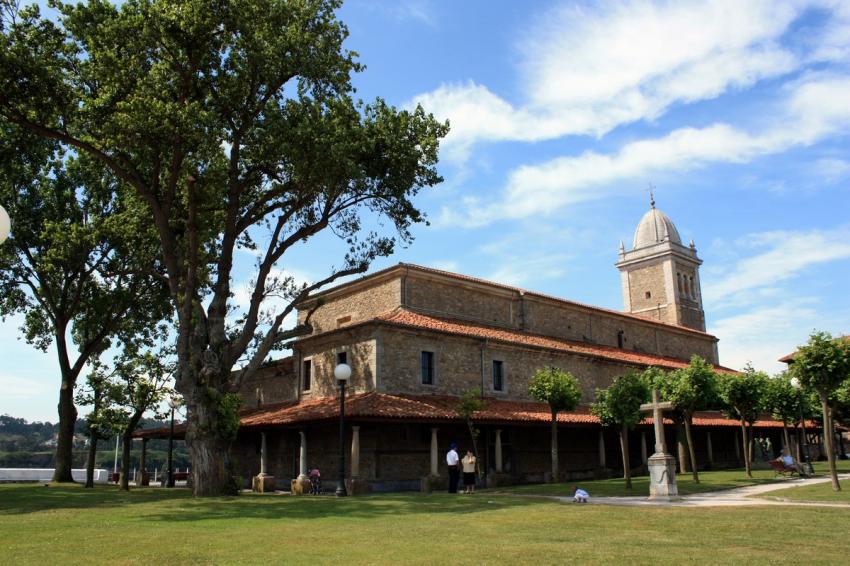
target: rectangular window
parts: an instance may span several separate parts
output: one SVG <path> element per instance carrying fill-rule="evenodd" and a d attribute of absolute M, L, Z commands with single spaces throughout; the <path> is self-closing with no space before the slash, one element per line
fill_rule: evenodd
<path fill-rule="evenodd" d="M 493 369 L 492 367 L 493 375 L 493 391 L 504 391 L 504 372 L 503 361 L 493 360 Z"/>
<path fill-rule="evenodd" d="M 347 364 L 347 352 L 343 351 L 342 352 L 338 352 L 337 357 L 337 365 L 342 364 Z"/>
<path fill-rule="evenodd" d="M 311 388 L 312 366 L 312 360 L 304 360 L 303 365 L 303 370 L 302 374 L 303 380 L 303 390 L 308 392 Z"/>
<path fill-rule="evenodd" d="M 421 384 L 433 385 L 434 381 L 434 352 L 422 351 L 421 354 Z"/>

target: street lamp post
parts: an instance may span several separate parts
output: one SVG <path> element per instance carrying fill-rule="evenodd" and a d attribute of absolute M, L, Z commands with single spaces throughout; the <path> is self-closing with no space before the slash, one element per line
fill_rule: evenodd
<path fill-rule="evenodd" d="M 339 383 L 340 393 L 339 434 L 339 472 L 338 485 L 335 494 L 338 496 L 347 496 L 345 484 L 345 423 L 344 418 L 345 414 L 345 390 L 346 384 L 350 377 L 352 372 L 351 367 L 344 363 L 339 363 L 334 370 L 334 374 Z"/>
<path fill-rule="evenodd" d="M 793 377 L 791 380 L 791 384 L 797 392 L 798 398 L 799 417 L 802 429 L 802 440 L 801 444 L 804 462 L 802 467 L 806 475 L 810 476 L 814 475 L 813 468 L 810 459 L 803 410 L 801 383 L 797 377 Z"/>
<path fill-rule="evenodd" d="M 179 405 L 179 400 L 173 396 L 168 399 L 168 404 L 171 411 L 171 415 L 169 439 L 168 453 L 167 458 L 167 476 L 166 487 L 171 488 L 175 487 L 175 482 L 173 468 L 173 451 L 174 429 L 175 410 Z"/>

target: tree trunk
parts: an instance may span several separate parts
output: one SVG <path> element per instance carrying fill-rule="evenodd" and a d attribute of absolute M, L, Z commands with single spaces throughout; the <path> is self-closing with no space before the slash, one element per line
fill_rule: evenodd
<path fill-rule="evenodd" d="M 748 436 L 747 453 L 750 464 L 752 465 L 753 460 L 754 446 L 754 434 L 752 424 L 747 425 L 748 432 Z"/>
<path fill-rule="evenodd" d="M 77 412 L 74 402 L 74 383 L 63 376 L 63 381 L 58 404 L 59 428 L 55 459 L 55 467 L 52 482 L 70 483 L 74 482 L 72 475 L 74 431 L 77 417 Z"/>
<path fill-rule="evenodd" d="M 558 452 L 557 412 L 552 408 L 551 415 L 551 445 L 552 481 L 553 483 L 557 483 L 559 478 L 558 469 L 559 471 Z"/>
<path fill-rule="evenodd" d="M 679 464 L 679 473 L 686 473 L 688 471 L 688 463 L 686 442 L 687 441 L 683 432 L 683 428 L 681 424 L 678 424 L 676 430 L 677 451 Z"/>
<path fill-rule="evenodd" d="M 684 421 L 685 432 L 688 449 L 689 460 L 694 482 L 699 484 L 699 478 L 692 434 L 691 425 L 691 417 L 687 415 Z"/>
<path fill-rule="evenodd" d="M 99 437 L 96 429 L 91 429 L 89 437 L 89 449 L 87 458 L 86 477 L 85 488 L 94 488 L 94 469 L 96 465 L 96 460 L 97 446 Z"/>
<path fill-rule="evenodd" d="M 142 417 L 143 412 L 136 412 L 131 417 L 125 429 L 122 434 L 122 451 L 121 464 L 120 489 L 124 491 L 129 491 L 130 459 L 132 447 L 133 433 L 136 429 Z"/>
<path fill-rule="evenodd" d="M 783 436 L 785 444 L 785 448 L 790 452 L 791 451 L 790 438 L 788 429 L 787 425 L 784 421 L 783 424 Z M 799 457 L 797 461 L 799 462 Z"/>
<path fill-rule="evenodd" d="M 242 486 L 237 486 L 233 478 L 232 468 L 230 460 L 230 448 L 232 441 L 221 433 L 221 422 L 216 410 L 215 401 L 200 393 L 199 398 L 191 399 L 187 405 L 187 422 L 186 443 L 191 455 L 192 467 L 193 493 L 196 497 L 228 495 L 237 495 Z"/>
<path fill-rule="evenodd" d="M 742 450 L 745 467 L 746 475 L 748 478 L 752 478 L 752 475 L 750 467 L 750 463 L 748 455 L 748 437 L 746 425 L 745 421 L 741 420 L 741 428 L 742 434 L 743 446 Z"/>
<path fill-rule="evenodd" d="M 821 394 L 821 399 L 824 424 L 824 432 L 823 436 L 827 455 L 833 491 L 841 491 L 841 487 L 838 480 L 836 467 L 835 454 L 833 447 L 833 429 L 827 395 Z"/>
<path fill-rule="evenodd" d="M 620 431 L 620 441 L 623 465 L 626 488 L 630 490 L 632 489 L 629 453 L 628 440 L 628 428 L 624 425 Z"/>

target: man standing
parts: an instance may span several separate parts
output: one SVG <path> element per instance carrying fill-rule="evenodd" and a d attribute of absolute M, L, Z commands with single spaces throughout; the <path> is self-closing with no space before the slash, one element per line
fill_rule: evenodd
<path fill-rule="evenodd" d="M 459 477 L 459 471 L 458 467 L 459 461 L 459 457 L 456 450 L 457 446 L 455 442 L 450 443 L 450 449 L 447 454 L 446 459 L 449 476 L 449 482 L 448 493 L 457 493 L 457 489 Z"/>

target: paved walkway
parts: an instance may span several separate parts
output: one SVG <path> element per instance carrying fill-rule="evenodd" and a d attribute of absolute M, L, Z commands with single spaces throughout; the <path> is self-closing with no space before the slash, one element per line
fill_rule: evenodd
<path fill-rule="evenodd" d="M 753 496 L 795 487 L 820 483 L 829 482 L 829 477 L 801 479 L 790 479 L 780 483 L 757 485 L 693 495 L 688 495 L 672 501 L 662 501 L 639 497 L 591 497 L 591 504 L 658 507 L 710 507 L 771 505 L 817 507 L 838 507 L 850 509 L 850 504 L 846 503 L 822 502 L 814 502 L 757 498 Z M 572 497 L 552 497 L 558 501 L 573 503 Z M 839 479 L 843 480 L 850 479 L 850 474 L 839 474 Z"/>

